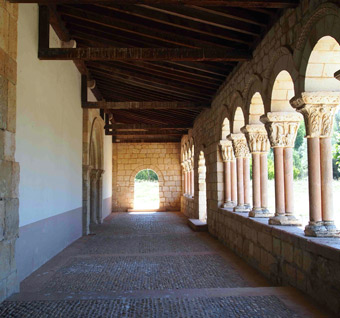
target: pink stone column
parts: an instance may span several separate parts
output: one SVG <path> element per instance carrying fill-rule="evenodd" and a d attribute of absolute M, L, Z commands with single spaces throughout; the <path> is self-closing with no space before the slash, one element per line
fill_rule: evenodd
<path fill-rule="evenodd" d="M 188 180 L 187 171 L 184 172 L 184 176 L 185 190 L 185 194 L 188 194 Z"/>
<path fill-rule="evenodd" d="M 192 170 L 191 173 L 191 195 L 194 196 L 194 170 Z"/>
<path fill-rule="evenodd" d="M 188 185 L 189 183 L 188 187 L 189 189 L 188 188 L 188 193 L 191 197 L 192 193 L 192 184 L 191 180 L 192 181 L 191 177 L 192 173 L 191 169 L 188 173 Z"/>
<path fill-rule="evenodd" d="M 253 191 L 253 210 L 261 210 L 261 162 L 260 153 L 253 153 L 252 156 L 252 171 Z"/>
<path fill-rule="evenodd" d="M 224 161 L 223 163 L 224 167 L 224 202 L 226 205 L 229 200 L 230 200 L 228 190 L 228 180 L 230 177 L 230 163 L 228 161 Z"/>
<path fill-rule="evenodd" d="M 293 173 L 293 148 L 284 148 L 284 180 L 285 192 L 284 190 L 285 196 L 285 214 L 289 216 L 293 215 L 294 211 L 294 207 L 293 182 L 294 178 Z"/>
<path fill-rule="evenodd" d="M 239 209 L 244 209 L 244 182 L 243 163 L 243 159 L 242 157 L 238 157 L 237 159 L 236 157 L 237 165 L 237 206 L 235 207 L 235 211 Z"/>
<path fill-rule="evenodd" d="M 322 209 L 321 202 L 322 204 L 321 195 L 321 184 L 320 161 L 320 138 L 307 138 L 308 152 L 308 160 L 309 194 L 309 209 L 310 225 L 313 225 L 317 223 L 322 221 Z"/>
<path fill-rule="evenodd" d="M 333 194 L 332 190 L 333 186 L 333 182 L 332 159 L 332 155 L 331 138 L 320 138 L 321 165 L 321 185 L 322 207 L 322 219 L 325 223 L 324 226 L 334 225 L 333 204 Z"/>
<path fill-rule="evenodd" d="M 284 175 L 283 154 L 283 148 L 281 147 L 278 147 L 274 148 L 274 158 L 275 180 L 275 217 L 278 216 L 284 216 L 285 212 L 285 193 L 284 188 L 285 190 L 284 181 Z M 269 222 L 270 224 L 271 222 L 272 218 Z"/>
<path fill-rule="evenodd" d="M 250 201 L 251 203 L 250 186 L 250 168 L 249 157 L 244 157 L 243 160 L 244 185 L 244 202 L 247 209 L 248 207 L 248 210 L 251 206 Z"/>
<path fill-rule="evenodd" d="M 267 210 L 268 204 L 268 163 L 267 153 L 261 153 L 260 157 L 261 167 L 261 173 L 260 177 L 261 181 L 260 180 L 261 186 L 261 206 L 263 210 Z"/>
<path fill-rule="evenodd" d="M 234 204 L 236 204 L 237 200 L 237 177 L 236 164 L 236 160 L 232 160 L 230 163 L 231 173 L 231 199 Z"/>

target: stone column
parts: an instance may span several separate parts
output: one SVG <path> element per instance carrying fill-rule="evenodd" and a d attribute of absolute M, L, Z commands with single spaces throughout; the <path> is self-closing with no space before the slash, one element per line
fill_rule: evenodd
<path fill-rule="evenodd" d="M 228 139 L 232 141 L 233 150 L 236 158 L 237 170 L 237 206 L 233 207 L 235 212 L 249 212 L 249 208 L 245 204 L 245 195 L 244 197 L 245 191 L 245 185 L 244 178 L 245 174 L 251 172 L 244 171 L 244 159 L 249 156 L 249 151 L 246 139 L 244 133 L 240 133 L 236 134 L 229 134 Z M 249 169 L 249 165 L 245 167 Z"/>
<path fill-rule="evenodd" d="M 224 202 L 223 207 L 226 208 L 233 208 L 235 204 L 232 200 L 232 168 L 233 168 L 231 163 L 235 160 L 232 147 L 232 142 L 229 140 L 224 140 L 220 142 L 221 148 L 222 157 L 224 165 Z"/>
<path fill-rule="evenodd" d="M 191 163 L 191 194 L 193 198 L 194 196 L 194 165 L 193 158 L 190 159 Z"/>
<path fill-rule="evenodd" d="M 235 158 L 230 162 L 231 178 L 231 199 L 233 206 L 235 206 L 237 201 L 237 175 L 236 164 L 236 160 Z"/>
<path fill-rule="evenodd" d="M 98 194 L 97 183 L 98 170 L 96 169 L 92 169 L 90 173 L 90 183 L 91 187 L 90 192 L 90 223 L 93 224 L 97 224 L 97 217 L 96 219 L 97 210 L 98 206 L 97 201 Z"/>
<path fill-rule="evenodd" d="M 243 170 L 244 178 L 243 176 L 244 182 L 244 201 L 246 209 L 251 209 L 251 204 L 250 185 L 250 167 L 249 156 L 248 156 L 244 158 L 243 159 Z"/>
<path fill-rule="evenodd" d="M 303 115 L 305 120 L 308 151 L 309 201 L 309 223 L 305 228 L 305 232 L 306 236 L 325 237 L 339 236 L 339 232 L 334 225 L 332 184 L 333 180 L 332 161 L 331 137 L 333 130 L 333 125 L 336 108 L 340 103 L 340 92 L 304 92 L 300 96 L 294 97 L 291 101 L 292 106 Z"/>
<path fill-rule="evenodd" d="M 261 121 L 265 124 L 271 145 L 274 149 L 275 182 L 275 202 L 276 208 L 275 215 L 269 219 L 269 224 L 276 225 L 301 225 L 301 222 L 294 216 L 293 205 L 293 172 L 292 151 L 295 141 L 297 132 L 302 116 L 295 112 L 270 112 L 265 116 L 261 116 Z"/>
<path fill-rule="evenodd" d="M 90 232 L 89 226 L 90 222 L 90 187 L 90 172 L 92 168 L 91 166 L 87 165 L 83 165 L 83 181 L 82 185 L 83 189 L 83 214 L 82 218 L 83 228 L 83 235 L 88 235 Z"/>
<path fill-rule="evenodd" d="M 274 215 L 268 211 L 267 206 L 267 182 L 268 178 L 267 163 L 267 154 L 270 148 L 267 132 L 263 124 L 254 124 L 252 125 L 247 125 L 241 129 L 245 135 L 247 139 L 249 148 L 252 155 L 252 167 L 253 201 L 253 208 L 248 215 L 251 217 L 270 217 Z"/>
<path fill-rule="evenodd" d="M 100 224 L 102 223 L 102 208 L 103 194 L 102 196 L 103 188 L 103 182 L 102 178 L 104 171 L 105 170 L 99 169 L 97 171 L 97 194 L 98 192 L 97 201 L 97 214 L 96 212 L 97 219 L 97 223 Z"/>

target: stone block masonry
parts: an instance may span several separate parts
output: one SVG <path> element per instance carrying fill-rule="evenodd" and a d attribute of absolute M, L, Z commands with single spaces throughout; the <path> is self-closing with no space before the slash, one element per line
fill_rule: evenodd
<path fill-rule="evenodd" d="M 126 143 L 124 144 L 113 144 L 113 211 L 125 211 L 134 207 L 134 182 L 136 174 L 140 171 L 146 169 L 152 169 L 157 173 L 159 180 L 160 209 L 165 210 L 179 210 L 182 186 L 181 177 L 180 152 L 180 143 Z"/>
<path fill-rule="evenodd" d="M 11 4 L 6 1 L 0 1 L 0 302 L 18 290 L 17 273 L 15 259 L 15 244 L 18 234 L 18 227 L 19 219 L 18 214 L 19 204 L 18 195 L 19 173 L 19 164 L 14 160 L 15 148 L 16 116 L 16 81 L 17 67 L 16 63 L 17 53 L 17 30 L 18 8 L 17 4 Z"/>

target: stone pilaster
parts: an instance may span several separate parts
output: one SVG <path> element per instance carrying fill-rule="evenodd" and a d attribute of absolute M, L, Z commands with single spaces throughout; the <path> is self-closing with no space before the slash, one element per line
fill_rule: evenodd
<path fill-rule="evenodd" d="M 254 125 L 247 125 L 240 130 L 245 134 L 252 157 L 252 171 L 253 193 L 253 208 L 248 215 L 251 217 L 270 217 L 274 215 L 268 211 L 267 206 L 267 183 L 268 179 L 267 162 L 267 154 L 270 148 L 270 146 L 267 132 L 263 124 Z"/>
<path fill-rule="evenodd" d="M 232 201 L 232 170 L 231 172 L 232 166 L 232 162 L 235 162 L 235 159 L 232 146 L 232 142 L 229 140 L 224 140 L 220 142 L 222 159 L 223 159 L 224 169 L 224 202 L 223 207 L 226 208 L 232 208 L 235 206 L 235 202 Z"/>
<path fill-rule="evenodd" d="M 333 130 L 333 125 L 336 108 L 340 103 L 340 92 L 305 92 L 291 100 L 292 106 L 304 116 L 306 127 L 306 133 L 308 149 L 309 193 L 309 223 L 305 229 L 306 236 L 324 237 L 339 236 L 340 233 L 334 225 L 333 198 L 332 187 L 333 176 L 332 165 L 332 159 L 331 138 Z"/>
<path fill-rule="evenodd" d="M 98 193 L 97 212 L 97 223 L 100 224 L 102 223 L 102 211 L 103 189 L 103 180 L 102 178 L 105 171 L 101 169 L 98 169 L 97 172 L 97 188 Z"/>
<path fill-rule="evenodd" d="M 269 224 L 276 225 L 301 225 L 301 223 L 294 215 L 293 180 L 293 149 L 297 132 L 302 116 L 296 112 L 270 112 L 265 116 L 261 116 L 261 121 L 265 124 L 271 145 L 274 149 L 275 182 L 275 215 L 269 219 Z"/>
<path fill-rule="evenodd" d="M 249 150 L 245 136 L 242 132 L 237 134 L 230 134 L 227 138 L 232 141 L 232 145 L 234 153 L 236 159 L 237 171 L 237 204 L 234 208 L 234 212 L 249 212 L 250 209 L 249 204 L 250 198 L 246 197 L 249 192 L 247 188 L 248 184 L 245 176 L 250 175 L 249 166 L 248 162 L 249 164 Z"/>
<path fill-rule="evenodd" d="M 90 232 L 89 226 L 90 222 L 90 172 L 93 168 L 89 165 L 83 165 L 83 182 L 82 186 L 83 192 L 83 215 L 82 219 L 83 225 L 83 235 L 88 235 Z"/>

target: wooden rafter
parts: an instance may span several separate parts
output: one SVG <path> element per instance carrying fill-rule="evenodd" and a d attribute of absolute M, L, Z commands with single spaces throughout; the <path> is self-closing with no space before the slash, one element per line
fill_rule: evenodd
<path fill-rule="evenodd" d="M 63 4 L 86 4 L 107 3 L 120 5 L 143 4 L 151 5 L 162 4 L 185 5 L 210 6 L 216 6 L 239 7 L 252 7 L 283 8 L 287 8 L 296 7 L 299 1 L 295 0 L 10 0 L 10 2 L 15 3 L 28 3 L 51 4 Z"/>
<path fill-rule="evenodd" d="M 137 101 L 121 102 L 117 102 L 101 101 L 99 102 L 83 102 L 82 105 L 83 108 L 106 109 L 113 109 L 111 110 L 123 109 L 127 110 L 132 109 L 155 109 L 153 110 L 162 109 L 194 109 L 199 110 L 203 108 L 207 108 L 210 106 L 207 104 L 203 104 L 186 102 L 176 101 L 151 101 L 141 102 Z"/>
<path fill-rule="evenodd" d="M 74 60 L 107 61 L 181 61 L 246 61 L 251 59 L 251 53 L 246 51 L 239 50 L 229 51 L 223 49 L 211 48 L 189 49 L 191 48 L 73 48 L 50 48 L 46 49 L 42 48 L 39 51 L 39 58 L 42 60 Z"/>
<path fill-rule="evenodd" d="M 118 124 L 114 123 L 116 124 L 111 124 L 107 127 L 105 127 L 109 129 L 120 130 L 143 130 L 148 129 L 152 130 L 159 129 L 163 129 L 167 130 L 172 129 L 190 129 L 193 127 L 189 125 L 157 125 L 137 124 Z"/>

